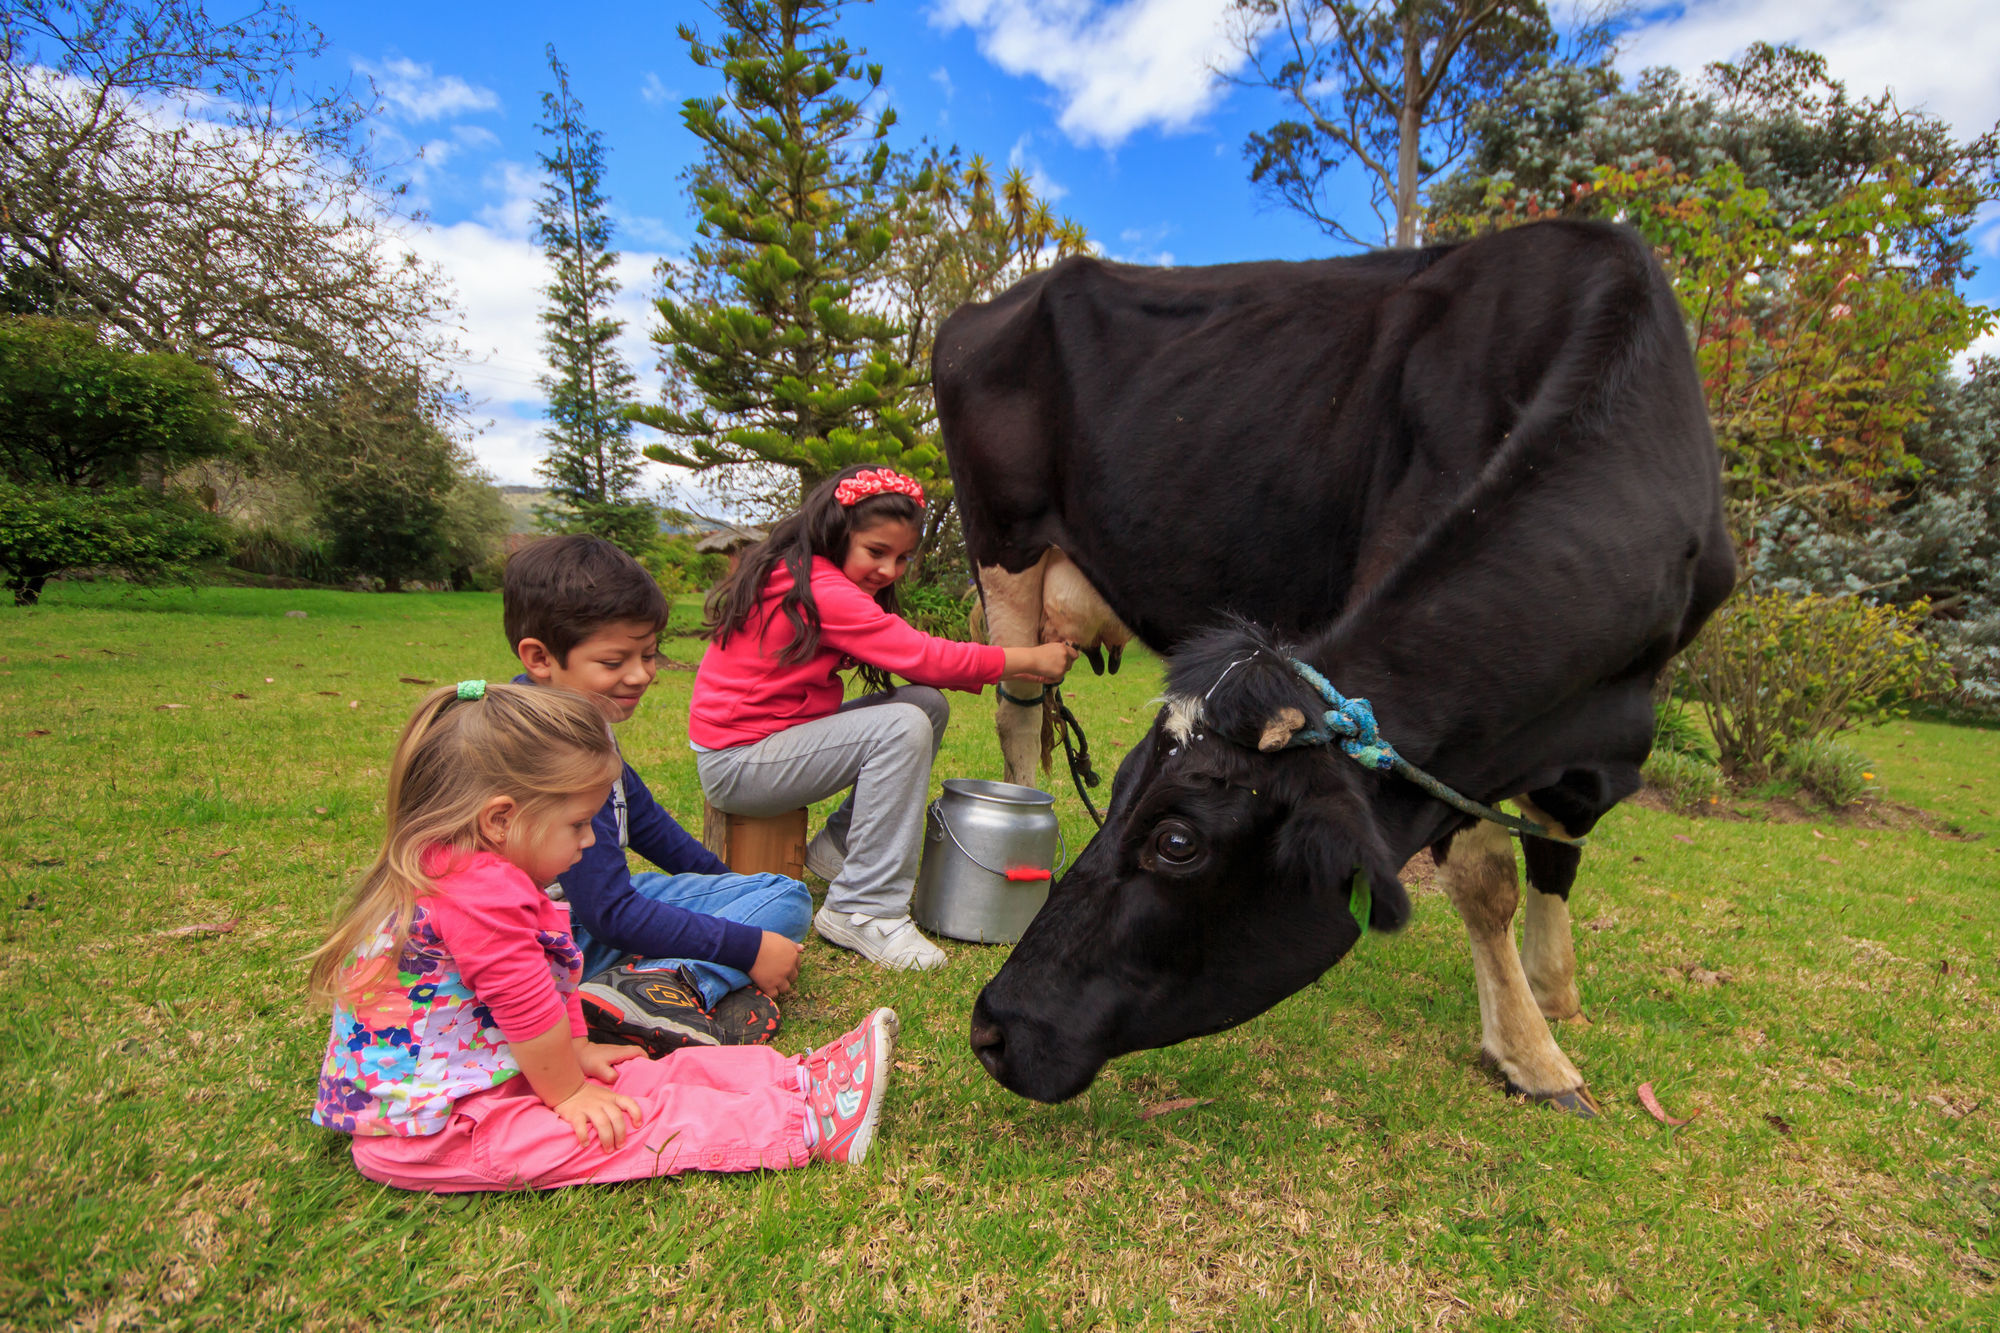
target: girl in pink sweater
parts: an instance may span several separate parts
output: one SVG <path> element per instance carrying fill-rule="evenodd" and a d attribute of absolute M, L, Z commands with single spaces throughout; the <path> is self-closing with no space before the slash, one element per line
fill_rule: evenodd
<path fill-rule="evenodd" d="M 692 1047 L 649 1061 L 639 1047 L 589 1042 L 575 989 L 583 958 L 570 933 L 567 909 L 543 892 L 593 843 L 592 821 L 622 768 L 604 715 L 594 701 L 568 690 L 468 682 L 435 692 L 421 704 L 402 735 L 391 767 L 384 846 L 313 962 L 312 991 L 334 1007 L 313 1121 L 352 1136 L 352 1156 L 364 1176 L 400 1188 L 438 1192 L 541 1188 L 679 1173 L 784 1168 L 816 1160 L 860 1162 L 874 1136 L 897 1027 L 894 1011 L 879 1008 L 851 1032 L 806 1057 L 787 1058 L 762 1045 Z"/>
<path fill-rule="evenodd" d="M 1077 654 L 1062 642 L 1022 648 L 969 644 L 923 634 L 898 616 L 895 585 L 922 540 L 923 490 L 918 483 L 887 468 L 850 467 L 814 489 L 802 506 L 749 551 L 710 597 L 704 631 L 711 640 L 693 686 L 689 730 L 706 799 L 719 810 L 755 817 L 773 816 L 846 790 L 848 795 L 807 848 L 807 866 L 830 883 L 826 901 L 813 920 L 821 936 L 889 968 L 922 969 L 941 966 L 946 955 L 917 930 L 909 916 L 931 767 L 950 715 L 940 687 L 971 691 L 1011 676 L 1057 683 Z M 854 667 L 869 693 L 844 703 L 841 671 Z M 892 673 L 913 683 L 893 687 Z"/>

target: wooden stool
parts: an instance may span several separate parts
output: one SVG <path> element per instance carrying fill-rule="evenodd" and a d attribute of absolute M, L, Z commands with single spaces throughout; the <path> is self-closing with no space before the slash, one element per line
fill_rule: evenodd
<path fill-rule="evenodd" d="M 777 873 L 803 881 L 808 815 L 805 806 L 774 816 L 760 818 L 722 812 L 705 802 L 702 842 L 733 871 L 740 874 Z"/>

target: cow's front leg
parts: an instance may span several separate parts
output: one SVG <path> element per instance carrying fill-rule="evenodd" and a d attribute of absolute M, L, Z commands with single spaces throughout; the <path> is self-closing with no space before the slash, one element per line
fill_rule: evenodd
<path fill-rule="evenodd" d="M 996 566 L 981 566 L 977 571 L 986 622 L 988 643 L 1003 646 L 1035 646 L 1039 641 L 1046 551 L 1039 561 L 1017 574 Z M 1036 786 L 1041 754 L 1042 684 L 1011 677 L 1001 682 L 996 722 L 1001 747 L 1005 782 L 1026 786 Z"/>
<path fill-rule="evenodd" d="M 1515 859 L 1509 836 L 1499 826 L 1482 820 L 1452 838 L 1438 878 L 1466 925 L 1472 950 L 1482 1027 L 1482 1060 L 1500 1071 L 1510 1091 L 1589 1117 L 1599 1113 L 1577 1070 L 1556 1044 L 1526 978 L 1511 926 L 1520 897 Z"/>
<path fill-rule="evenodd" d="M 1526 896 L 1521 952 L 1525 976 L 1542 1014 L 1550 1020 L 1568 1020 L 1582 1017 L 1576 972 L 1572 924 L 1566 896 L 1573 882 L 1579 853 L 1577 848 L 1543 842 L 1538 845 L 1523 844 L 1530 889 Z M 1525 797 L 1515 799 L 1525 818 L 1569 838 L 1568 831 Z"/>

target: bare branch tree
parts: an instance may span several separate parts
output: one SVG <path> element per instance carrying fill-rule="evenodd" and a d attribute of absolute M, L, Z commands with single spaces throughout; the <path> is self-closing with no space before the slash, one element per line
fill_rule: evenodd
<path fill-rule="evenodd" d="M 179 351 L 214 369 L 241 412 L 268 441 L 288 436 L 285 420 L 369 378 L 421 379 L 436 417 L 450 416 L 454 393 L 448 371 L 458 352 L 441 325 L 452 309 L 440 275 L 407 248 L 396 188 L 370 159 L 364 121 L 373 108 L 347 93 L 305 87 L 298 73 L 325 40 L 281 5 L 262 3 L 227 23 L 210 17 L 198 0 L 13 0 L 0 16 L 0 291 L 11 306 L 86 319 L 139 349 Z"/>

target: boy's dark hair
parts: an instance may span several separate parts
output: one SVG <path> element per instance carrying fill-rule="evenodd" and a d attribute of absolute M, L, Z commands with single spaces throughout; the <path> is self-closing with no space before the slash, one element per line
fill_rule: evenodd
<path fill-rule="evenodd" d="M 773 570 L 782 562 L 792 577 L 792 587 L 781 599 L 778 608 L 793 627 L 793 640 L 779 660 L 787 666 L 805 661 L 817 651 L 821 628 L 820 615 L 811 591 L 811 561 L 815 555 L 844 565 L 851 536 L 885 521 L 907 522 L 922 530 L 923 508 L 908 495 L 890 491 L 871 495 L 848 507 L 840 504 L 835 493 L 840 483 L 879 464 L 867 463 L 846 467 L 814 488 L 796 512 L 779 522 L 764 540 L 742 552 L 735 570 L 713 588 L 706 604 L 702 634 L 721 646 L 737 631 L 746 631 Z M 888 673 L 865 663 L 857 671 L 867 689 L 878 690 L 890 687 Z M 900 610 L 894 583 L 875 594 L 875 602 L 893 615 Z"/>
<path fill-rule="evenodd" d="M 542 539 L 526 545 L 507 560 L 503 578 L 503 623 L 511 651 L 529 637 L 540 641 L 560 665 L 567 666 L 567 656 L 574 647 L 604 625 L 629 621 L 650 623 L 656 630 L 665 627 L 671 607 L 650 574 L 631 556 L 607 540 L 591 535 L 566 535 Z"/>

